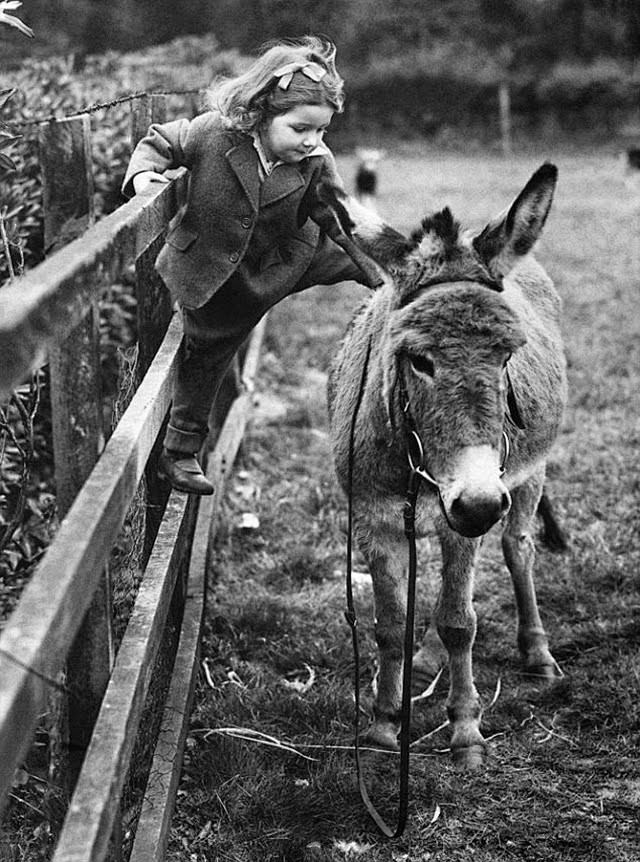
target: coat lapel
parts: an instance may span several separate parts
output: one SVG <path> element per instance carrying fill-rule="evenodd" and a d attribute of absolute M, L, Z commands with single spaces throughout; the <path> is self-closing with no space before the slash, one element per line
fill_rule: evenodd
<path fill-rule="evenodd" d="M 253 208 L 257 213 L 260 203 L 260 186 L 258 174 L 258 156 L 250 140 L 245 140 L 231 149 L 225 154 L 229 163 L 239 180 Z"/>
<path fill-rule="evenodd" d="M 305 180 L 299 168 L 294 165 L 284 164 L 276 167 L 270 175 L 266 177 L 262 185 L 260 195 L 260 202 L 261 206 L 266 206 L 275 202 L 291 194 L 305 185 Z"/>

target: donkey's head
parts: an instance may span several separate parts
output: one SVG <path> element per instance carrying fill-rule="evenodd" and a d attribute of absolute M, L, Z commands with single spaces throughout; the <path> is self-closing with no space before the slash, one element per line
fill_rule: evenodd
<path fill-rule="evenodd" d="M 420 227 L 407 238 L 336 190 L 323 188 L 319 192 L 327 207 L 325 221 L 330 215 L 354 244 L 375 262 L 385 276 L 388 299 L 381 350 L 382 402 L 393 438 L 415 440 L 414 464 L 424 450 L 423 468 L 435 479 L 448 525 L 465 536 L 480 536 L 508 511 L 511 501 L 503 476 L 508 446 L 507 431 L 523 423 L 509 379 L 508 360 L 526 341 L 526 326 L 503 296 L 503 280 L 531 249 L 542 231 L 552 200 L 557 172 L 554 166 L 546 163 L 536 172 L 508 210 L 475 235 L 462 232 L 448 209 L 424 219 Z M 519 395 L 526 407 L 526 392 Z"/>

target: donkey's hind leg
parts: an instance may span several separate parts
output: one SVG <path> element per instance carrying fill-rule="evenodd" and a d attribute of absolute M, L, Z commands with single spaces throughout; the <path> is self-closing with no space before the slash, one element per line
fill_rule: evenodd
<path fill-rule="evenodd" d="M 543 489 L 544 473 L 540 473 L 512 491 L 512 504 L 502 538 L 502 547 L 506 563 L 510 572 L 514 589 L 518 620 L 517 639 L 526 674 L 550 680 L 563 674 L 549 650 L 548 640 L 539 614 L 533 578 L 533 569 L 535 557 L 535 547 L 532 535 L 535 514 Z"/>

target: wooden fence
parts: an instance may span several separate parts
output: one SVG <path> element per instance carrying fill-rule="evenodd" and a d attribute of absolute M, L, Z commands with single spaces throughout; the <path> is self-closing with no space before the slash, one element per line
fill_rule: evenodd
<path fill-rule="evenodd" d="M 86 114 L 43 126 L 40 139 L 46 213 L 45 244 L 54 250 L 46 261 L 0 290 L 0 398 L 4 398 L 32 371 L 49 359 L 59 530 L 0 635 L 0 811 L 4 808 L 14 775 L 29 750 L 39 719 L 55 705 L 67 715 L 69 752 L 65 774 L 71 798 L 53 859 L 57 862 L 88 862 L 120 858 L 123 844 L 121 801 L 133 754 L 141 749 L 141 723 L 148 736 L 148 715 L 159 715 L 157 739 L 149 745 L 147 777 L 129 858 L 135 862 L 164 859 L 198 664 L 198 648 L 205 597 L 207 554 L 224 480 L 237 453 L 251 407 L 251 394 L 232 374 L 224 406 L 215 418 L 218 439 L 208 447 L 205 471 L 216 487 L 214 496 L 200 499 L 168 491 L 156 478 L 155 464 L 170 402 L 172 383 L 182 335 L 181 322 L 152 266 L 169 221 L 186 197 L 186 172 L 177 170 L 171 183 L 130 201 L 94 224 L 89 125 Z M 98 314 L 98 291 L 116 280 L 123 267 L 135 263 L 138 324 L 137 390 L 105 446 L 101 413 Z M 141 578 L 127 625 L 116 650 L 113 627 L 112 552 L 133 504 L 142 514 Z M 144 134 L 150 122 L 164 119 L 164 99 L 144 96 L 132 104 L 132 144 Z M 243 379 L 250 381 L 256 374 L 264 321 L 256 329 L 244 355 Z M 157 677 L 159 666 L 169 666 L 165 695 L 158 704 Z"/>

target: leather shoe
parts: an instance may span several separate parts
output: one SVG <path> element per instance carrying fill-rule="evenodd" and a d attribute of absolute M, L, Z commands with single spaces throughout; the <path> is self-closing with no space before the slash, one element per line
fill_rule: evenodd
<path fill-rule="evenodd" d="M 168 480 L 175 489 L 189 493 L 201 495 L 211 495 L 214 491 L 214 487 L 205 476 L 195 456 L 187 453 L 173 452 L 163 449 L 158 462 L 158 477 Z"/>

